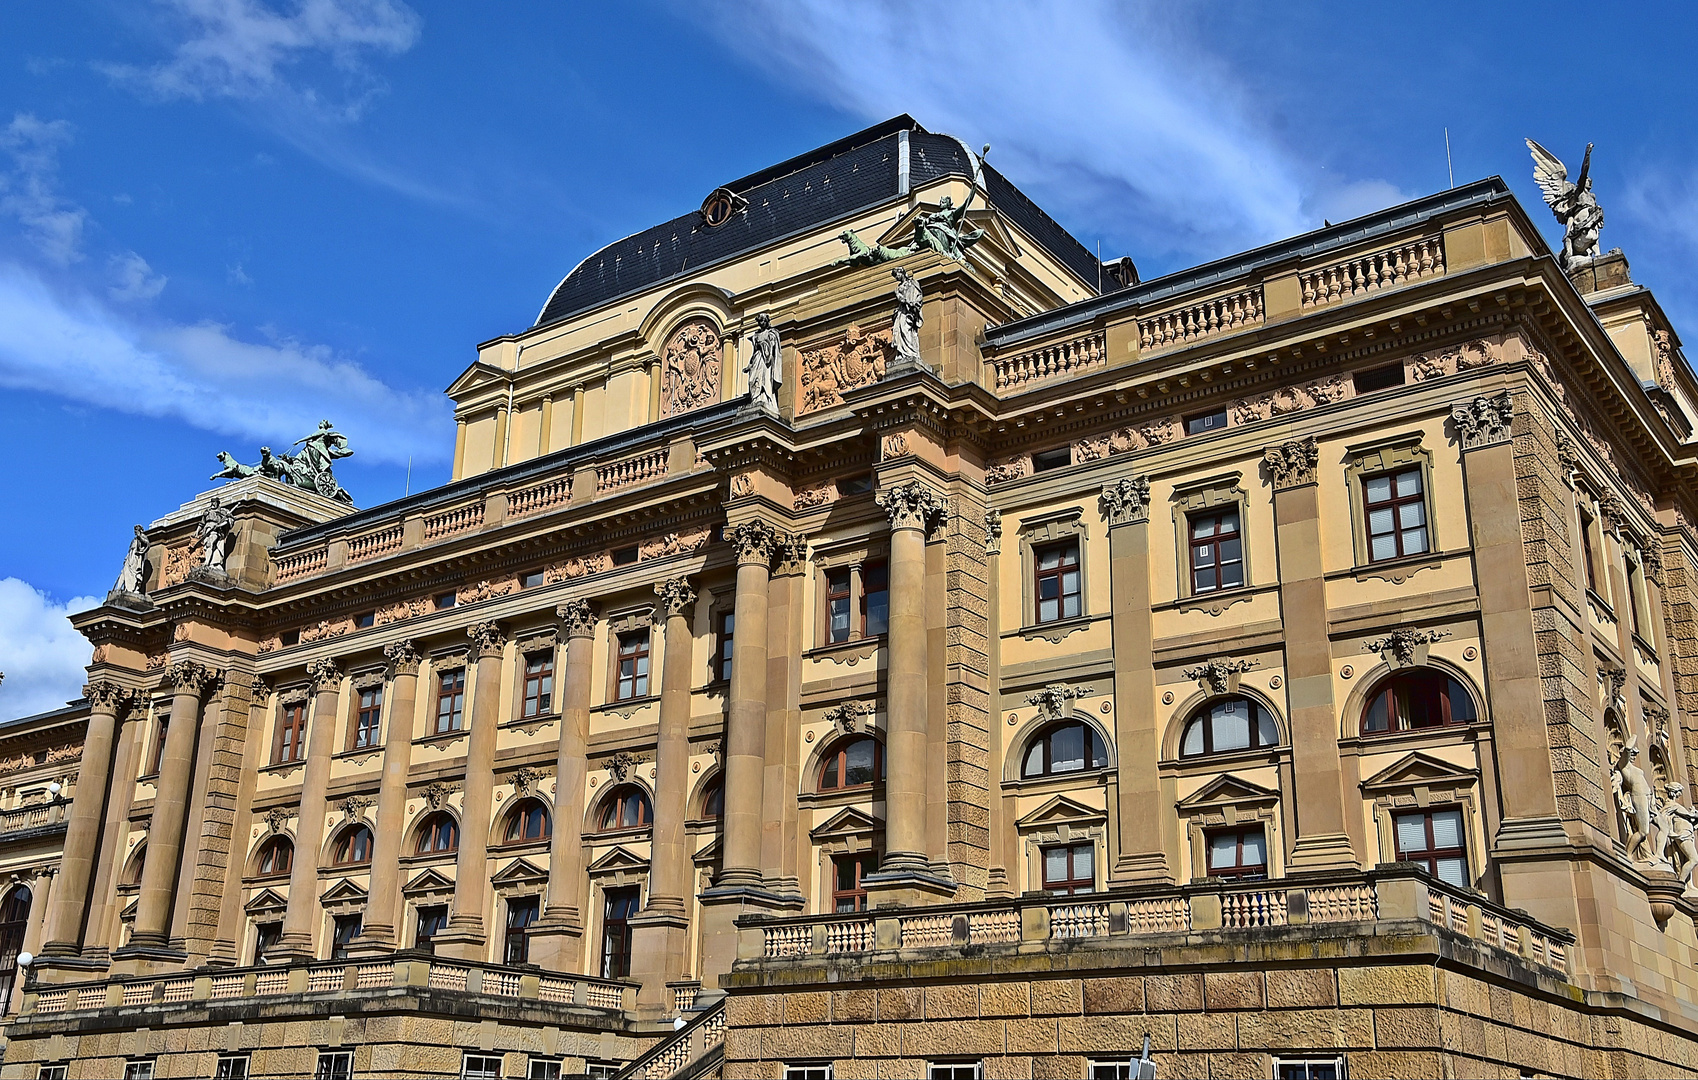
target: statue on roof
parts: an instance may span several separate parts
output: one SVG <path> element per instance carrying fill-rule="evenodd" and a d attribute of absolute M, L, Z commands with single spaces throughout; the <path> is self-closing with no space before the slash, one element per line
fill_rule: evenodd
<path fill-rule="evenodd" d="M 1548 206 L 1565 230 L 1562 253 L 1564 269 L 1571 274 L 1596 259 L 1600 252 L 1598 244 L 1605 216 L 1594 194 L 1589 169 L 1593 144 L 1588 144 L 1577 181 L 1570 182 L 1563 162 L 1532 139 L 1525 139 L 1534 162 L 1534 177 Z"/>
<path fill-rule="evenodd" d="M 148 568 L 147 557 L 151 544 L 142 525 L 134 525 L 134 536 L 128 549 L 112 593 L 144 596 Z"/>
<path fill-rule="evenodd" d="M 255 475 L 263 475 L 280 482 L 352 505 L 352 497 L 336 480 L 333 473 L 333 462 L 353 455 L 346 436 L 335 430 L 330 420 L 321 420 L 315 432 L 294 443 L 302 449 L 295 453 L 274 454 L 269 446 L 261 447 L 261 462 L 256 466 L 243 465 L 226 452 L 219 452 L 218 459 L 223 468 L 211 479 L 240 479 Z"/>
<path fill-rule="evenodd" d="M 219 496 L 213 496 L 208 507 L 197 525 L 196 534 L 203 546 L 201 571 L 215 575 L 226 575 L 231 536 L 235 527 L 234 515 L 222 506 Z"/>
<path fill-rule="evenodd" d="M 977 191 L 976 187 L 970 187 L 967 197 L 959 207 L 954 206 L 951 196 L 943 195 L 936 211 L 923 212 L 916 218 L 913 247 L 917 250 L 932 250 L 959 262 L 965 262 L 965 251 L 984 237 L 985 231 L 966 225 L 966 215 Z"/>
<path fill-rule="evenodd" d="M 920 364 L 919 330 L 922 324 L 922 306 L 923 294 L 919 283 L 906 268 L 896 267 L 891 272 L 897 283 L 895 294 L 895 309 L 891 336 L 898 363 Z"/>
<path fill-rule="evenodd" d="M 903 258 L 914 253 L 916 249 L 912 246 L 892 248 L 879 244 L 869 244 L 853 230 L 845 229 L 839 236 L 839 240 L 845 244 L 849 253 L 832 262 L 832 266 L 868 266 Z"/>
<path fill-rule="evenodd" d="M 746 367 L 751 405 L 772 415 L 778 415 L 776 391 L 782 380 L 782 352 L 779 332 L 771 327 L 770 316 L 763 312 L 756 315 L 757 329 L 751 339 L 751 353 Z"/>

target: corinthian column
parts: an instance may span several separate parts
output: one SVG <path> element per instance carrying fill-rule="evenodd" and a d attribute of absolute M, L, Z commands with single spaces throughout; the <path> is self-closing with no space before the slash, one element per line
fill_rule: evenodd
<path fill-rule="evenodd" d="M 192 661 L 178 661 L 170 666 L 167 676 L 175 691 L 160 767 L 137 909 L 130 945 L 142 949 L 164 949 L 166 944 L 191 783 L 194 746 L 203 696 L 218 680 L 217 672 Z"/>
<path fill-rule="evenodd" d="M 379 952 L 399 944 L 395 918 L 398 910 L 400 868 L 399 863 L 405 820 L 405 811 L 419 668 L 422 659 L 412 640 L 391 643 L 384 650 L 389 665 L 388 712 L 382 772 L 378 796 L 371 868 L 370 889 L 361 933 L 355 942 L 358 951 Z"/>
<path fill-rule="evenodd" d="M 437 939 L 445 955 L 463 959 L 484 959 L 486 940 L 484 910 L 489 889 L 487 851 L 494 787 L 493 767 L 497 742 L 498 714 L 505 633 L 497 623 L 482 623 L 467 629 L 474 644 L 477 665 L 461 815 L 453 913 L 448 932 Z"/>
<path fill-rule="evenodd" d="M 715 888 L 758 888 L 762 885 L 761 860 L 762 804 L 766 716 L 768 612 L 771 561 L 780 535 L 763 521 L 753 520 L 726 529 L 725 537 L 737 550 L 732 671 L 729 692 L 728 726 L 725 751 L 723 867 L 715 882 Z"/>
<path fill-rule="evenodd" d="M 682 979 L 688 955 L 689 908 L 687 902 L 692 863 L 685 842 L 693 640 L 690 618 L 698 596 L 685 578 L 674 578 L 654 587 L 666 614 L 656 759 L 656 774 L 648 901 L 644 911 L 630 922 L 634 931 L 632 976 L 640 980 L 639 1007 L 665 1009 L 671 1006 L 666 981 Z"/>
<path fill-rule="evenodd" d="M 309 959 L 314 957 L 318 910 L 318 870 L 324 830 L 328 786 L 338 710 L 341 671 L 334 661 L 323 657 L 309 664 L 307 670 L 315 697 L 309 730 L 306 761 L 299 802 L 289 895 L 278 953 Z"/>
<path fill-rule="evenodd" d="M 555 612 L 564 625 L 567 642 L 562 686 L 547 904 L 543 917 L 530 933 L 532 961 L 553 970 L 570 971 L 578 967 L 585 874 L 582 845 L 588 733 L 596 611 L 586 599 L 573 599 L 560 606 Z"/>
<path fill-rule="evenodd" d="M 84 696 L 90 703 L 91 711 L 84 742 L 80 771 L 66 831 L 60 867 L 61 879 L 53 897 L 43 955 L 48 957 L 78 954 L 93 868 L 110 781 L 114 741 L 118 718 L 130 708 L 131 692 L 109 680 L 97 679 L 84 687 Z"/>
<path fill-rule="evenodd" d="M 876 500 L 890 518 L 889 600 L 885 803 L 887 848 L 878 873 L 867 877 L 868 886 L 900 902 L 918 899 L 917 893 L 953 892 L 953 886 L 932 874 L 927 845 L 928 652 L 926 614 L 926 542 L 929 532 L 948 517 L 943 498 L 916 480 L 880 493 Z"/>

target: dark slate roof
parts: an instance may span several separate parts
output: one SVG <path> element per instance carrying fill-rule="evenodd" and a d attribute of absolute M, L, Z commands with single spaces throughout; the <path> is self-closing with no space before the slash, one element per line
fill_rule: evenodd
<path fill-rule="evenodd" d="M 77 699 L 60 708 L 26 716 L 0 720 L 0 733 L 6 733 L 15 728 L 31 726 L 78 718 L 79 714 L 86 712 L 87 704 L 86 699 Z"/>
<path fill-rule="evenodd" d="M 972 157 L 959 139 L 928 132 L 905 114 L 724 186 L 747 200 L 747 208 L 719 227 L 707 227 L 696 210 L 613 243 L 587 257 L 556 287 L 537 318 L 536 326 L 557 322 L 616 299 L 705 268 L 789 237 L 853 216 L 899 195 L 898 165 L 900 132 L 910 131 L 910 179 L 915 188 L 945 176 L 972 177 Z M 982 175 L 995 207 L 1089 284 L 1097 281 L 1098 263 L 1090 252 L 999 173 L 986 166 Z"/>

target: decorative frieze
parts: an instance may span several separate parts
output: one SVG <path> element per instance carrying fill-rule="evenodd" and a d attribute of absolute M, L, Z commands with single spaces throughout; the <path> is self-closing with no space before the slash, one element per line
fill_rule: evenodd
<path fill-rule="evenodd" d="M 409 619 L 422 617 L 432 611 L 430 598 L 421 596 L 397 602 L 380 609 L 375 613 L 374 624 L 380 626 Z"/>
<path fill-rule="evenodd" d="M 544 569 L 544 580 L 546 584 L 556 584 L 560 582 L 601 573 L 610 568 L 611 561 L 606 552 L 595 552 L 580 556 L 572 556 L 560 562 L 548 565 Z"/>
<path fill-rule="evenodd" d="M 1352 386 L 1341 376 L 1335 376 L 1303 385 L 1282 387 L 1251 398 L 1240 399 L 1231 409 L 1232 423 L 1240 425 L 1300 412 L 1342 400 L 1349 395 Z"/>
<path fill-rule="evenodd" d="M 1107 433 L 1086 437 L 1073 443 L 1073 457 L 1076 462 L 1094 461 L 1124 453 L 1152 448 L 1173 441 L 1181 435 L 1182 427 L 1178 417 L 1168 416 L 1152 419 L 1135 426 L 1126 426 Z"/>
<path fill-rule="evenodd" d="M 548 774 L 544 771 L 530 766 L 524 766 L 512 773 L 509 778 L 517 796 L 527 796 L 537 790 L 537 786 L 541 780 L 546 778 Z"/>
<path fill-rule="evenodd" d="M 639 559 L 647 560 L 694 552 L 703 547 L 711 536 L 711 530 L 705 526 L 700 528 L 683 532 L 669 532 L 659 537 L 642 541 L 639 547 Z"/>
<path fill-rule="evenodd" d="M 519 587 L 516 577 L 492 581 L 482 580 L 473 585 L 461 588 L 457 593 L 457 604 L 462 605 L 472 604 L 509 595 L 517 591 Z"/>
<path fill-rule="evenodd" d="M 986 471 L 986 484 L 991 485 L 1003 483 L 1024 477 L 1029 471 L 1028 459 L 1023 453 L 988 465 Z"/>
<path fill-rule="evenodd" d="M 839 340 L 799 353 L 799 388 L 796 413 L 800 415 L 841 404 L 844 392 L 881 381 L 888 365 L 896 356 L 889 329 L 868 333 L 852 324 Z"/>
<path fill-rule="evenodd" d="M 1463 451 L 1469 451 L 1507 442 L 1511 437 L 1514 415 L 1514 402 L 1509 390 L 1490 396 L 1478 396 L 1467 402 L 1453 405 L 1451 414 L 1461 440 Z"/>
<path fill-rule="evenodd" d="M 836 499 L 835 485 L 830 482 L 823 484 L 797 492 L 793 498 L 793 508 L 797 510 L 808 510 L 827 505 Z"/>
<path fill-rule="evenodd" d="M 1151 486 L 1147 477 L 1134 475 L 1104 486 L 1099 497 L 1099 506 L 1103 517 L 1111 528 L 1118 526 L 1147 521 Z"/>
<path fill-rule="evenodd" d="M 1306 439 L 1288 442 L 1265 450 L 1264 461 L 1267 466 L 1276 491 L 1316 483 L 1319 450 L 1317 440 L 1312 436 Z"/>
<path fill-rule="evenodd" d="M 1502 354 L 1502 346 L 1483 339 L 1476 339 L 1458 344 L 1439 352 L 1418 354 L 1410 360 L 1410 373 L 1414 381 L 1423 381 L 1461 372 L 1490 366 L 1499 362 Z"/>
<path fill-rule="evenodd" d="M 892 529 L 917 529 L 929 533 L 947 520 L 948 510 L 945 500 L 928 487 L 916 480 L 911 480 L 907 484 L 880 492 L 875 498 L 876 504 L 888 514 Z"/>

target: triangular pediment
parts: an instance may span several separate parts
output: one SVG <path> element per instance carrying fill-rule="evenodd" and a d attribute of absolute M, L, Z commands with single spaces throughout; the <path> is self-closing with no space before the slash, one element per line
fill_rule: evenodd
<path fill-rule="evenodd" d="M 694 853 L 692 857 L 695 863 L 702 864 L 709 864 L 719 859 L 721 848 L 720 838 L 716 836 L 713 840 L 704 847 Z"/>
<path fill-rule="evenodd" d="M 588 867 L 589 873 L 630 868 L 644 868 L 648 866 L 647 860 L 640 858 L 621 845 L 598 859 Z"/>
<path fill-rule="evenodd" d="M 846 807 L 827 821 L 811 831 L 810 836 L 815 839 L 836 836 L 869 834 L 880 827 L 880 823 L 864 811 L 856 807 Z"/>
<path fill-rule="evenodd" d="M 1000 215 L 985 206 L 980 196 L 975 198 L 974 205 L 967 213 L 967 224 L 972 228 L 984 231 L 985 235 L 979 244 L 988 243 L 1015 258 L 1024 253 L 1021 246 Z M 903 214 L 879 236 L 878 243 L 882 246 L 897 248 L 913 241 L 915 221 L 921 213 L 937 211 L 939 204 L 932 202 L 918 205 Z"/>
<path fill-rule="evenodd" d="M 500 369 L 479 360 L 466 369 L 447 389 L 446 394 L 451 397 L 459 395 L 488 384 L 499 383 L 505 385 L 506 375 Z"/>
<path fill-rule="evenodd" d="M 1279 793 L 1229 773 L 1215 778 L 1198 790 L 1177 804 L 1181 809 L 1211 804 L 1275 801 L 1279 798 Z"/>
<path fill-rule="evenodd" d="M 514 860 L 491 878 L 492 882 L 499 884 L 513 882 L 530 882 L 547 879 L 548 872 L 525 859 L 520 858 Z"/>
<path fill-rule="evenodd" d="M 453 881 L 447 878 L 438 871 L 434 868 L 426 870 L 417 876 L 404 887 L 403 892 L 408 894 L 453 891 L 454 887 Z"/>
<path fill-rule="evenodd" d="M 268 888 L 263 890 L 246 903 L 244 910 L 251 914 L 272 911 L 280 911 L 286 908 L 286 899 L 272 889 Z"/>
<path fill-rule="evenodd" d="M 1362 782 L 1363 789 L 1391 788 L 1438 784 L 1466 784 L 1478 779 L 1478 771 L 1417 752 L 1412 752 L 1397 762 Z"/>
<path fill-rule="evenodd" d="M 1016 827 L 1025 828 L 1064 821 L 1071 822 L 1106 819 L 1106 812 L 1086 805 L 1064 795 L 1056 795 L 1038 808 L 1016 821 Z"/>
<path fill-rule="evenodd" d="M 364 901 L 368 891 L 347 878 L 339 880 L 320 896 L 320 902 L 326 904 Z"/>

